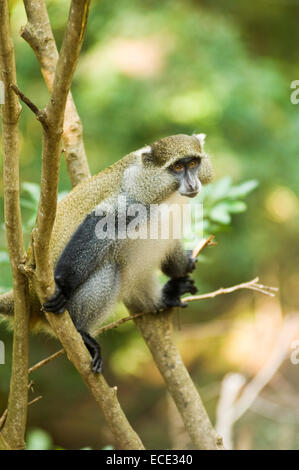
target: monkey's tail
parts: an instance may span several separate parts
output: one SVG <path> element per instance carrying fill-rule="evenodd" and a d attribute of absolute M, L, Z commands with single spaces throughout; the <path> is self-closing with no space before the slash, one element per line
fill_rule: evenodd
<path fill-rule="evenodd" d="M 14 305 L 13 290 L 11 290 L 1 295 L 0 296 L 0 319 L 1 317 L 5 318 L 13 316 L 14 312 Z"/>
<path fill-rule="evenodd" d="M 3 322 L 9 329 L 13 329 L 14 323 L 14 301 L 13 290 L 11 290 L 1 295 L 0 296 L 0 323 Z M 54 334 L 48 323 L 40 312 L 40 303 L 35 295 L 32 302 L 32 297 L 31 300 L 34 308 L 30 310 L 30 321 L 29 325 L 31 331 L 36 332 L 42 331 L 47 333 L 53 336 Z"/>

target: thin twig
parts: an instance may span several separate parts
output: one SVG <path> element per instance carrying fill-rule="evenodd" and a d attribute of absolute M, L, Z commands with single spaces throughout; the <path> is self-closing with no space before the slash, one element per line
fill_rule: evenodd
<path fill-rule="evenodd" d="M 275 287 L 266 286 L 256 283 L 260 279 L 257 277 L 252 280 L 231 287 L 225 288 L 221 288 L 215 291 L 208 293 L 200 295 L 190 296 L 183 298 L 183 302 L 188 302 L 217 297 L 215 296 L 231 293 L 241 289 L 249 289 L 257 291 L 272 297 L 275 296 L 274 291 L 276 292 L 279 289 Z"/>
<path fill-rule="evenodd" d="M 5 422 L 7 415 L 8 410 L 6 408 L 2 415 L 0 419 L 0 430 L 1 430 Z M 37 402 L 42 399 L 42 395 L 39 396 L 28 402 L 28 406 L 29 406 Z"/>
<path fill-rule="evenodd" d="M 115 328 L 124 323 L 128 321 L 130 321 L 141 316 L 145 315 L 145 313 L 138 313 L 133 315 L 132 315 L 122 318 L 121 319 L 104 326 L 100 328 L 96 331 L 95 336 L 97 336 L 105 332 Z M 55 353 L 41 361 L 37 363 L 28 370 L 29 375 L 30 374 L 34 372 L 50 362 L 60 357 L 64 354 L 65 354 L 65 350 L 62 348 Z"/>
<path fill-rule="evenodd" d="M 35 365 L 28 369 L 28 373 L 30 374 L 34 372 L 43 366 L 55 359 L 56 359 L 61 356 L 65 353 L 65 351 L 64 349 L 60 349 L 60 350 L 43 360 L 35 364 Z"/>
<path fill-rule="evenodd" d="M 214 241 L 213 241 L 215 237 L 212 235 L 207 238 L 208 239 L 203 238 L 196 246 L 193 250 L 192 252 L 192 256 L 193 258 L 197 258 L 200 252 L 207 246 L 214 246 L 218 244 Z"/>
<path fill-rule="evenodd" d="M 1 417 L 0 418 L 0 431 L 5 423 L 7 417 L 8 411 L 8 409 L 5 409 Z M 40 396 L 36 398 L 27 403 L 27 407 L 28 406 L 34 403 L 42 398 L 42 396 Z M 33 391 L 33 381 L 30 381 L 27 386 L 28 391 L 31 390 Z"/>
<path fill-rule="evenodd" d="M 124 317 L 116 321 L 102 327 L 97 330 L 95 334 L 97 336 L 105 332 L 117 327 L 122 324 L 126 322 L 145 315 L 147 314 L 143 312 L 142 313 L 138 313 Z"/>
<path fill-rule="evenodd" d="M 37 119 L 42 123 L 43 127 L 47 128 L 47 118 L 46 114 L 44 110 L 40 110 L 17 86 L 13 83 L 12 84 L 11 82 L 10 87 L 14 92 L 28 107 L 36 116 Z"/>
<path fill-rule="evenodd" d="M 35 398 L 29 402 L 28 401 L 28 406 L 33 404 L 39 401 L 43 398 L 41 394 L 40 396 L 39 396 Z"/>

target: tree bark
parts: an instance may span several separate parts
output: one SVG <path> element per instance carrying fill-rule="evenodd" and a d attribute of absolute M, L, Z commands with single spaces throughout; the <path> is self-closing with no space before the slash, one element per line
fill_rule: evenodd
<path fill-rule="evenodd" d="M 0 57 L 1 79 L 4 83 L 5 95 L 5 102 L 2 106 L 2 139 L 3 161 L 4 199 L 4 213 L 7 243 L 13 279 L 14 305 L 14 324 L 12 370 L 7 418 L 2 433 L 2 441 L 14 449 L 23 449 L 25 445 L 24 438 L 27 420 L 28 382 L 29 322 L 28 288 L 26 280 L 17 267 L 25 255 L 25 251 L 23 239 L 19 194 L 19 140 L 18 123 L 21 110 L 20 102 L 9 85 L 16 82 L 16 73 L 14 53 L 14 49 L 10 31 L 8 4 L 7 0 L 0 0 Z"/>

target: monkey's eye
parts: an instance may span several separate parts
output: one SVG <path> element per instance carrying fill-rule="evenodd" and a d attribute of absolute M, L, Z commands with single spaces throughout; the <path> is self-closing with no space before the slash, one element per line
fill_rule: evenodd
<path fill-rule="evenodd" d="M 184 165 L 181 163 L 177 163 L 172 166 L 172 170 L 178 173 L 183 171 L 184 169 Z"/>
<path fill-rule="evenodd" d="M 190 168 L 194 168 L 199 165 L 198 161 L 194 160 L 192 160 L 188 163 L 188 167 Z"/>

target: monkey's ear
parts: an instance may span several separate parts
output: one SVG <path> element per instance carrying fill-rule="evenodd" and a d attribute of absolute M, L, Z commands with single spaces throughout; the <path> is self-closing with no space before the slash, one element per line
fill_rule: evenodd
<path fill-rule="evenodd" d="M 203 153 L 204 149 L 204 144 L 206 136 L 206 134 L 202 133 L 198 134 L 193 134 L 194 137 L 199 141 L 201 150 Z"/>
<path fill-rule="evenodd" d="M 148 145 L 141 148 L 134 152 L 135 155 L 139 157 L 141 157 L 143 163 L 146 164 L 152 162 L 153 153 L 152 151 L 152 147 Z"/>

